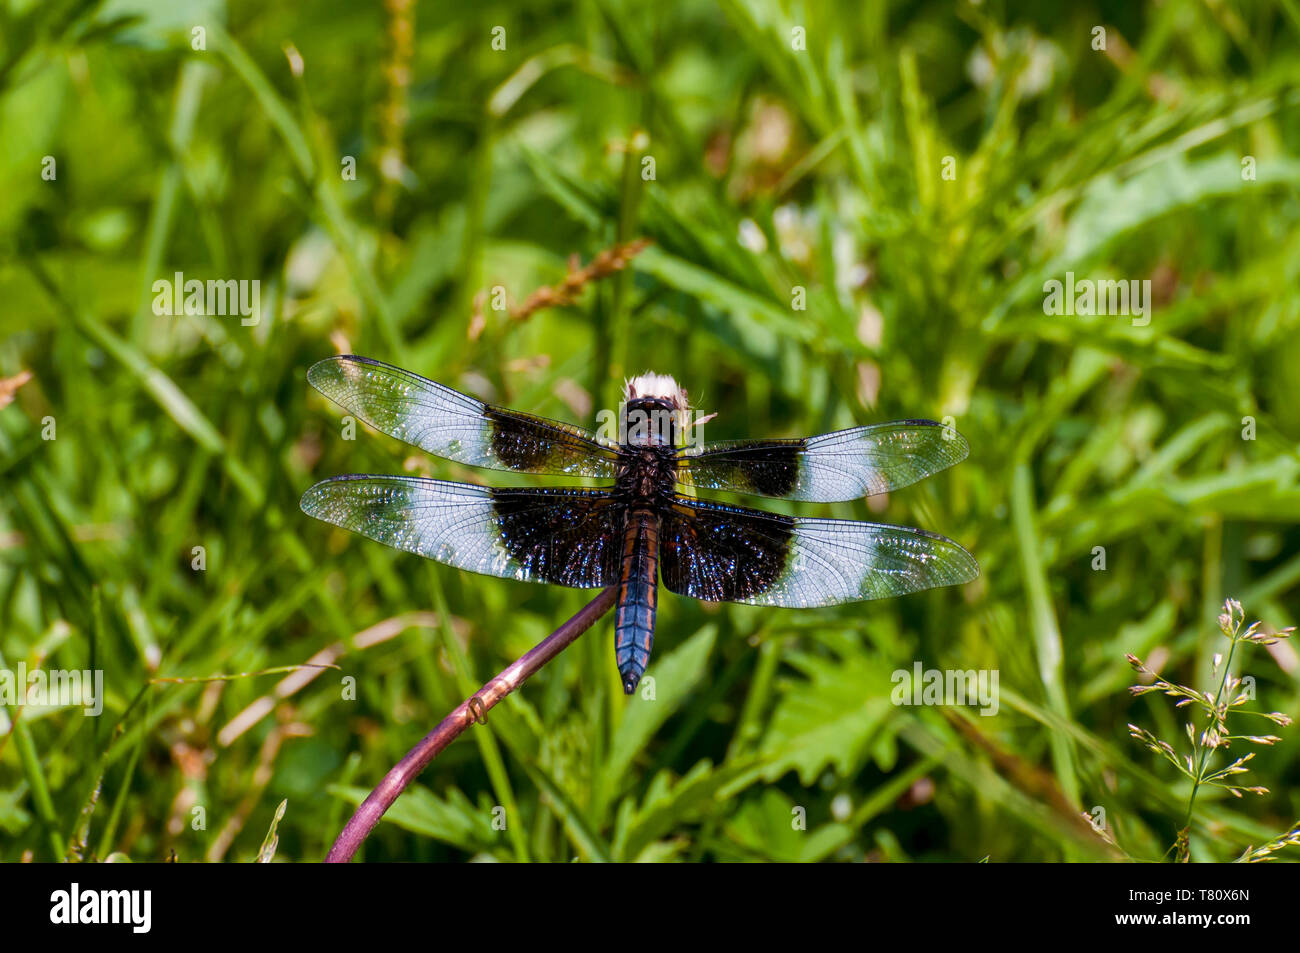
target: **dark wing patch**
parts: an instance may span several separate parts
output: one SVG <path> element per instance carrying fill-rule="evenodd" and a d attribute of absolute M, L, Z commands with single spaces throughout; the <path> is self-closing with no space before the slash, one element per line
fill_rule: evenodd
<path fill-rule="evenodd" d="M 781 577 L 787 564 L 795 522 L 792 518 L 743 508 L 692 500 L 678 496 L 662 517 L 660 535 L 660 573 L 666 587 L 672 591 L 708 601 L 750 601 L 771 589 Z"/>
<path fill-rule="evenodd" d="M 490 405 L 402 369 L 355 355 L 344 355 L 320 361 L 308 370 L 308 379 L 313 387 L 377 430 L 443 458 L 474 466 L 533 473 L 562 474 L 612 479 L 617 473 L 617 451 L 599 442 L 593 434 L 578 427 Z"/>
<path fill-rule="evenodd" d="M 664 585 L 673 592 L 710 601 L 732 601 L 783 607 L 816 607 L 896 596 L 926 589 L 969 582 L 979 575 L 978 563 L 964 548 L 950 539 L 919 529 L 854 521 L 792 518 L 760 511 L 678 497 L 664 516 L 661 534 L 661 572 Z"/>
<path fill-rule="evenodd" d="M 545 581 L 578 588 L 597 588 L 615 584 L 619 576 L 624 510 L 605 490 L 549 489 L 494 489 L 490 491 L 503 544 L 514 560 L 536 577 Z"/>
<path fill-rule="evenodd" d="M 684 485 L 811 502 L 838 502 L 900 489 L 965 459 L 970 449 L 962 435 L 931 420 L 908 420 L 855 428 L 804 439 L 741 441 L 713 444 L 678 452 L 678 479 Z"/>
<path fill-rule="evenodd" d="M 794 498 L 799 485 L 799 474 L 804 448 L 804 440 L 754 440 L 706 445 L 695 456 L 686 451 L 679 457 L 679 472 L 683 484 L 708 489 L 721 489 L 776 498 Z"/>
<path fill-rule="evenodd" d="M 459 568 L 492 576 L 586 588 L 603 588 L 617 583 L 622 510 L 607 492 L 581 489 L 497 489 L 414 477 L 350 475 L 326 480 L 308 489 L 300 501 L 304 513 L 390 546 Z"/>

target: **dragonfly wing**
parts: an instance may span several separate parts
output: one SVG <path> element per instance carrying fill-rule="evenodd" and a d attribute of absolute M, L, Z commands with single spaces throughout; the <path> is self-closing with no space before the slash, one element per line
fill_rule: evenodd
<path fill-rule="evenodd" d="M 468 465 L 520 472 L 614 478 L 618 459 L 615 451 L 581 428 L 491 405 L 395 366 L 350 354 L 322 360 L 308 370 L 308 379 L 313 387 L 377 430 L 443 458 Z"/>
<path fill-rule="evenodd" d="M 665 587 L 674 592 L 708 601 L 731 601 L 773 606 L 809 608 L 896 596 L 927 589 L 965 583 L 977 577 L 980 569 L 971 554 L 953 540 L 919 529 L 855 521 L 795 518 L 678 496 L 663 518 L 660 539 L 660 570 Z"/>
<path fill-rule="evenodd" d="M 516 580 L 552 583 L 578 588 L 605 588 L 618 582 L 621 510 L 607 492 L 574 488 L 504 489 L 411 477 L 368 475 L 347 475 L 327 480 L 308 488 L 300 503 L 304 513 L 387 545 L 469 571 Z"/>
<path fill-rule="evenodd" d="M 839 502 L 903 488 L 966 458 L 969 444 L 956 431 L 930 420 L 908 420 L 854 428 L 804 439 L 739 441 L 685 449 L 678 456 L 678 479 L 684 485 L 811 502 Z"/>

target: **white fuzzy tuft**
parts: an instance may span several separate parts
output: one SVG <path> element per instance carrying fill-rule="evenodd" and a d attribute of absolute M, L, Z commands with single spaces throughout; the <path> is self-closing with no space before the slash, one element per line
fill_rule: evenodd
<path fill-rule="evenodd" d="M 644 397 L 668 398 L 676 409 L 687 409 L 689 405 L 686 391 L 669 375 L 648 372 L 625 381 L 624 386 L 624 399 Z"/>

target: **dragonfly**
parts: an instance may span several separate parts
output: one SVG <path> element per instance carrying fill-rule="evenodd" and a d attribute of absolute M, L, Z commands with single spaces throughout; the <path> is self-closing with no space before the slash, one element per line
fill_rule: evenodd
<path fill-rule="evenodd" d="M 615 657 L 623 689 L 631 696 L 650 663 L 661 582 L 672 593 L 710 602 L 727 601 L 773 607 L 815 608 L 889 597 L 971 582 L 980 572 L 975 558 L 957 542 L 926 530 L 864 521 L 795 517 L 697 498 L 695 490 L 713 490 L 814 503 L 845 501 L 900 489 L 966 459 L 970 446 L 954 429 L 924 418 L 866 425 L 813 437 L 702 443 L 692 439 L 688 395 L 670 375 L 646 373 L 625 382 L 617 439 L 482 401 L 400 368 L 360 356 L 340 355 L 314 364 L 307 373 L 312 387 L 378 431 L 439 457 L 472 467 L 613 481 L 604 487 L 501 488 L 411 476 L 350 474 L 324 480 L 306 490 L 299 505 L 305 514 L 403 551 L 488 576 L 580 588 L 618 587 L 614 631 Z"/>

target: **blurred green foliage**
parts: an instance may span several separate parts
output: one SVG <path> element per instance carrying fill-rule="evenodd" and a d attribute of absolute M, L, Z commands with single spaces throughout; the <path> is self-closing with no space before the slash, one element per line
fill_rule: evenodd
<path fill-rule="evenodd" d="M 1277 627 L 1295 622 L 1300 574 L 1300 404 L 1293 394 L 1300 361 L 1300 5 L 1281 2 L 815 3 L 589 0 L 575 4 L 0 0 L 0 378 L 33 373 L 0 415 L 0 666 L 104 670 L 105 713 L 1 706 L 0 857 L 254 860 L 284 798 L 276 859 L 319 860 L 354 805 L 447 710 L 574 612 L 589 595 L 459 573 L 317 524 L 296 509 L 301 490 L 332 473 L 420 471 L 454 479 L 484 479 L 367 431 L 343 441 L 339 414 L 305 385 L 310 363 L 344 347 L 521 409 L 590 425 L 626 374 L 651 368 L 681 379 L 711 422 L 710 438 L 798 435 L 898 417 L 952 417 L 974 448 L 967 463 L 888 498 L 799 511 L 918 525 L 956 538 L 979 557 L 984 575 L 966 588 L 804 613 L 661 598 L 652 701 L 622 697 L 605 620 L 447 751 L 389 813 L 361 852 L 365 859 L 1061 860 L 1162 857 L 1180 826 L 1188 785 L 1127 736 L 1132 721 L 1177 744 L 1184 722 L 1164 698 L 1131 698 L 1125 652 L 1203 688 L 1222 640 L 1213 621 L 1227 595 Z M 1192 859 L 1228 859 L 1288 828 L 1300 813 L 1300 730 L 1251 762 L 1268 795 L 1240 802 L 1201 791 L 1191 833 Z M 999 714 L 890 704 L 891 672 L 934 667 L 999 671 Z M 1044 314 L 1044 281 L 1077 277 L 1152 281 L 1152 319 Z M 152 283 L 174 276 L 261 281 L 262 318 L 154 314 Z M 641 235 L 655 244 L 571 305 L 517 320 L 490 305 L 497 286 L 511 308 L 605 248 Z M 1300 660 L 1286 643 L 1248 657 L 1260 708 L 1296 713 Z M 149 679 L 235 675 L 301 664 L 334 645 L 339 663 L 293 693 L 276 693 L 284 673 L 153 685 Z M 1080 820 L 1100 806 L 1117 851 Z M 263 717 L 228 727 L 251 704 Z"/>

